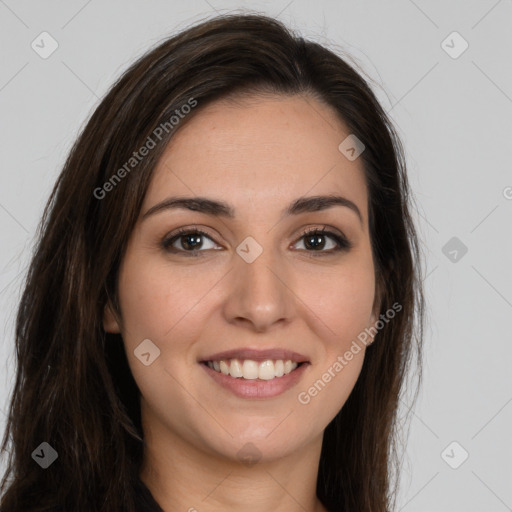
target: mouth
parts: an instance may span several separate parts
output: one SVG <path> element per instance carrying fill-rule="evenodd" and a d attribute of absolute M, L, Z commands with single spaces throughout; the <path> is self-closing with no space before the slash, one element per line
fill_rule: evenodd
<path fill-rule="evenodd" d="M 278 396 L 297 385 L 311 363 L 306 357 L 300 354 L 282 349 L 264 350 L 243 349 L 226 351 L 199 359 L 198 362 L 212 380 L 223 389 L 240 398 L 249 399 L 266 399 Z"/>
<path fill-rule="evenodd" d="M 226 359 L 202 361 L 201 363 L 218 373 L 237 379 L 267 381 L 280 378 L 291 373 L 301 366 L 309 363 L 293 361 L 290 358 L 285 360 L 281 359 L 274 360 L 270 359 L 259 361 L 251 359 L 240 359 L 235 358 L 231 359 Z"/>

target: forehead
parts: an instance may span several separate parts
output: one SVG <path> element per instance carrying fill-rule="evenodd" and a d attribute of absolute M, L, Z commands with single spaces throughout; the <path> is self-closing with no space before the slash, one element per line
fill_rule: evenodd
<path fill-rule="evenodd" d="M 367 216 L 367 193 L 362 158 L 350 161 L 339 151 L 338 146 L 351 133 L 332 109 L 312 97 L 297 96 L 254 96 L 233 101 L 229 98 L 211 103 L 195 113 L 174 135 L 156 167 L 144 204 L 149 206 L 174 194 L 198 195 L 224 199 L 234 204 L 237 210 L 262 207 L 269 211 L 282 211 L 282 205 L 304 195 L 341 194 L 358 205 L 366 222 Z"/>

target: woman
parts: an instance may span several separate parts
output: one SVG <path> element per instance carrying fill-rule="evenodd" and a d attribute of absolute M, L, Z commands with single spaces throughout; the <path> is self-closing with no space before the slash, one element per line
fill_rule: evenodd
<path fill-rule="evenodd" d="M 297 37 L 277 21 L 259 15 L 233 15 L 214 18 L 170 38 L 142 57 L 120 78 L 95 111 L 71 151 L 43 215 L 40 234 L 19 309 L 16 328 L 17 373 L 3 449 L 12 441 L 8 471 L 3 480 L 2 512 L 49 511 L 227 511 L 384 511 L 393 509 L 398 396 L 413 354 L 417 354 L 419 372 L 423 309 L 418 240 L 410 214 L 410 201 L 403 150 L 392 126 L 368 85 L 351 66 L 323 46 Z"/>

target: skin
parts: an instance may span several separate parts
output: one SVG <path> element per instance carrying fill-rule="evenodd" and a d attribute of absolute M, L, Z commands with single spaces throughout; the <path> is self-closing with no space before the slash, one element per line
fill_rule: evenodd
<path fill-rule="evenodd" d="M 357 336 L 377 319 L 374 271 L 368 222 L 368 199 L 361 158 L 349 162 L 337 147 L 350 133 L 331 108 L 308 96 L 252 96 L 237 102 L 222 100 L 206 106 L 177 131 L 157 166 L 120 269 L 119 284 L 121 318 L 118 322 L 107 305 L 104 321 L 106 331 L 122 333 L 131 370 L 141 392 L 141 412 L 146 445 L 141 477 L 165 512 L 183 511 L 314 512 L 326 511 L 316 496 L 316 484 L 323 431 L 345 403 L 360 373 L 365 353 L 364 347 L 306 406 L 298 402 L 298 393 L 307 391 L 350 346 Z M 286 348 L 306 355 L 311 363 L 299 382 L 281 395 L 265 399 L 241 399 L 218 385 L 198 363 L 199 357 L 234 348 Z M 163 210 L 142 220 L 143 214 L 160 201 L 174 195 L 203 196 L 229 202 L 235 210 L 235 219 L 218 218 L 192 210 Z M 337 193 L 355 202 L 362 214 L 362 223 L 352 210 L 342 206 L 281 218 L 281 210 L 298 197 Z M 202 239 L 202 258 L 186 256 L 186 237 L 177 238 L 172 245 L 181 253 L 171 254 L 162 247 L 162 240 L 182 227 L 199 227 L 210 234 Z M 328 226 L 344 234 L 354 247 L 327 255 L 337 242 L 326 236 L 323 256 L 306 244 L 304 230 Z M 263 252 L 253 263 L 246 263 L 235 249 L 249 235 L 261 245 Z M 146 367 L 133 353 L 143 339 L 150 339 L 160 350 L 160 356 Z M 256 447 L 261 458 L 251 466 L 241 461 L 237 452 L 249 441 Z"/>

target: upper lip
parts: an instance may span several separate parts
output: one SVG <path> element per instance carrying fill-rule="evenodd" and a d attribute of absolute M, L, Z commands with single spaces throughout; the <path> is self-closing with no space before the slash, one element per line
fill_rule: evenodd
<path fill-rule="evenodd" d="M 231 359 L 248 359 L 257 361 L 272 360 L 290 360 L 297 363 L 304 362 L 309 362 L 307 357 L 299 353 L 283 349 L 273 349 L 261 350 L 255 349 L 244 348 L 240 349 L 233 349 L 217 353 L 200 359 L 200 362 L 215 361 Z"/>

